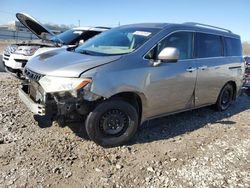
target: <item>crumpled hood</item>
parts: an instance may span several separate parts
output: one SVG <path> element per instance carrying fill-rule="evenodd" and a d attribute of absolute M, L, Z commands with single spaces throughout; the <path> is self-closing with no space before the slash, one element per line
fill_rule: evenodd
<path fill-rule="evenodd" d="M 69 52 L 64 50 L 63 51 L 59 49 L 58 50 L 48 51 L 50 52 L 43 53 L 29 60 L 25 67 L 26 68 L 32 71 L 40 74 L 45 75 L 64 77 L 79 77 L 81 73 L 85 71 L 101 65 L 109 63 L 119 59 L 122 56 L 97 56 L 87 55 L 73 52 Z"/>

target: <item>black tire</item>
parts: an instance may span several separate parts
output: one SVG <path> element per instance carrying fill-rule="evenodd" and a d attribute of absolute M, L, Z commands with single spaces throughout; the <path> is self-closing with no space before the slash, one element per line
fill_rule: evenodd
<path fill-rule="evenodd" d="M 120 100 L 115 99 L 111 99 L 103 102 L 96 107 L 88 116 L 85 123 L 87 133 L 90 138 L 96 143 L 104 147 L 113 147 L 125 144 L 128 141 L 133 137 L 137 130 L 138 124 L 138 115 L 137 111 L 134 106 L 133 106 L 127 102 Z"/>
<path fill-rule="evenodd" d="M 234 96 L 234 90 L 232 85 L 230 84 L 226 84 L 222 89 L 220 93 L 216 103 L 215 106 L 217 111 L 223 111 L 229 108 L 230 105 L 232 104 Z"/>
<path fill-rule="evenodd" d="M 250 88 L 248 88 L 245 92 L 249 97 L 250 95 Z"/>

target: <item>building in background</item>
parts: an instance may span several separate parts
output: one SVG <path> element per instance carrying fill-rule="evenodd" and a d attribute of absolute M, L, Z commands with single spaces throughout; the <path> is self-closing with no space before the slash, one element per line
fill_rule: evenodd
<path fill-rule="evenodd" d="M 30 30 L 23 25 L 23 24 L 18 21 L 12 21 L 8 23 L 3 25 L 0 25 L 0 39 L 7 40 L 11 39 L 18 40 L 28 40 L 37 39 L 37 38 L 34 34 L 30 32 Z M 45 24 L 45 26 L 53 32 L 53 33 L 58 34 L 68 29 L 70 29 L 70 27 L 65 25 L 49 24 Z"/>
<path fill-rule="evenodd" d="M 18 21 L 11 21 L 13 22 L 9 22 L 8 25 L 7 24 L 9 30 L 16 31 L 30 32 L 25 26 Z"/>

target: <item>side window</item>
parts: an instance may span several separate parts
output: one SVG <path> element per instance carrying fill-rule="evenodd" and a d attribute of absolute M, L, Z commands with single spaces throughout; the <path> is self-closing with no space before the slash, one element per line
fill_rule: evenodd
<path fill-rule="evenodd" d="M 145 58 L 150 59 L 156 59 L 158 55 L 164 48 L 169 47 L 173 47 L 177 48 L 180 52 L 180 56 L 179 59 L 190 59 L 194 57 L 192 57 L 193 47 L 193 33 L 191 32 L 177 32 L 170 35 L 158 43 L 157 46 L 150 51 L 148 53 L 145 57 Z"/>
<path fill-rule="evenodd" d="M 222 46 L 221 37 L 216 35 L 200 33 L 198 33 L 197 36 L 197 44 L 196 48 L 197 52 L 197 58 L 198 58 L 217 57 L 222 56 L 222 52 L 223 50 Z"/>
<path fill-rule="evenodd" d="M 83 32 L 83 34 L 81 34 L 80 38 L 77 39 L 78 41 L 81 40 L 87 41 L 89 39 L 100 33 L 99 31 L 87 31 Z"/>
<path fill-rule="evenodd" d="M 242 48 L 241 41 L 238 39 L 226 37 L 224 38 L 225 44 L 225 55 L 228 56 L 241 56 L 242 54 Z"/>
<path fill-rule="evenodd" d="M 91 38 L 100 33 L 99 31 L 79 31 L 79 33 L 82 32 L 79 36 L 75 37 L 73 40 L 69 38 L 69 39 L 72 41 L 68 44 L 73 45 L 77 43 L 81 40 L 85 41 L 84 42 Z"/>

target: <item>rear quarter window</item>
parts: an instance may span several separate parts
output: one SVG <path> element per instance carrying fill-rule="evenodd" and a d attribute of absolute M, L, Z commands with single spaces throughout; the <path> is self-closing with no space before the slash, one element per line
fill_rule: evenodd
<path fill-rule="evenodd" d="M 202 58 L 217 57 L 222 56 L 223 48 L 222 44 L 221 37 L 216 35 L 201 33 L 197 33 L 197 40 L 196 44 L 197 58 Z"/>
<path fill-rule="evenodd" d="M 242 48 L 241 41 L 238 39 L 226 37 L 224 37 L 224 41 L 225 47 L 224 46 L 225 51 L 225 55 L 228 56 L 242 56 Z"/>

